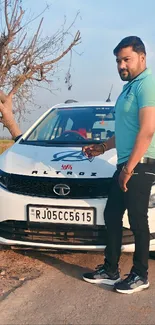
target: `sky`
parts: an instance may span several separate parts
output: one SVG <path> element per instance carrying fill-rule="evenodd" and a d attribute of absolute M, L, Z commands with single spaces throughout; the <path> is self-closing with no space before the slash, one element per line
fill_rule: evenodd
<path fill-rule="evenodd" d="M 50 0 L 23 0 L 24 8 L 36 15 L 40 13 L 48 3 L 49 8 L 44 14 L 44 20 L 42 28 L 42 32 L 44 36 L 50 36 L 56 32 L 64 20 L 64 16 L 66 16 L 68 25 L 73 21 L 77 11 L 81 11 L 72 29 L 72 34 L 75 34 L 77 30 L 80 30 L 81 36 L 81 44 L 76 47 L 76 52 L 73 52 L 72 65 L 71 73 L 73 86 L 71 91 L 68 91 L 67 87 L 64 81 L 66 71 L 68 67 L 70 56 L 68 55 L 61 61 L 60 66 L 59 81 L 53 82 L 53 94 L 42 89 L 36 92 L 34 101 L 42 107 L 36 110 L 35 107 L 31 107 L 32 113 L 25 117 L 27 121 L 21 124 L 22 131 L 24 131 L 33 124 L 40 115 L 45 112 L 48 108 L 57 103 L 63 102 L 67 99 L 71 98 L 80 101 L 94 100 L 105 101 L 107 97 L 112 84 L 113 84 L 111 99 L 115 101 L 121 91 L 123 84 L 118 75 L 115 58 L 113 54 L 113 50 L 123 37 L 134 35 L 138 36 L 144 41 L 147 52 L 147 66 L 152 68 L 153 73 L 155 73 L 155 25 L 154 21 L 155 11 L 155 0 L 132 0 L 128 1 L 122 0 Z M 32 34 L 39 22 L 38 21 L 32 23 Z M 70 36 L 66 41 L 65 46 L 69 44 L 72 38 Z"/>

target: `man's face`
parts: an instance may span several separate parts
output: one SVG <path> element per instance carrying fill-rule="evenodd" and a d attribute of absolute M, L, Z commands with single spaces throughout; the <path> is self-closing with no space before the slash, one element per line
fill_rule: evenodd
<path fill-rule="evenodd" d="M 117 55 L 116 59 L 118 71 L 120 76 L 123 81 L 130 81 L 138 75 L 143 71 L 145 70 L 146 66 L 145 54 L 143 53 L 138 53 L 134 51 L 133 51 L 132 47 L 128 47 L 121 49 Z"/>

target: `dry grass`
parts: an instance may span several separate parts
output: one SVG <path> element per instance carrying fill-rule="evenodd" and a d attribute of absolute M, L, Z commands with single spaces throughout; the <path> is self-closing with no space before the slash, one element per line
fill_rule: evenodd
<path fill-rule="evenodd" d="M 0 139 L 0 154 L 1 154 L 7 149 L 15 142 L 12 140 L 2 139 L 4 140 Z"/>

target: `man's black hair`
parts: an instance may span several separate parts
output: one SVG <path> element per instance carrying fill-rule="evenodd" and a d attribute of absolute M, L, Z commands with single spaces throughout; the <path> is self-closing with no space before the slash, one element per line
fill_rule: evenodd
<path fill-rule="evenodd" d="M 121 41 L 116 47 L 113 51 L 113 53 L 116 57 L 118 55 L 119 51 L 123 49 L 124 48 L 128 47 L 132 47 L 133 51 L 137 52 L 138 53 L 144 53 L 146 56 L 146 51 L 145 46 L 141 39 L 139 37 L 135 36 L 131 36 L 127 37 L 121 40 Z"/>

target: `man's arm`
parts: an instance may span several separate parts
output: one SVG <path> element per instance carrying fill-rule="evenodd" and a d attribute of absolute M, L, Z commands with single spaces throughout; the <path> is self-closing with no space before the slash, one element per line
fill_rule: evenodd
<path fill-rule="evenodd" d="M 106 151 L 110 150 L 114 148 L 115 148 L 115 135 L 112 136 L 112 137 L 105 142 L 106 146 Z"/>
<path fill-rule="evenodd" d="M 137 136 L 135 144 L 127 164 L 126 166 L 128 171 L 131 172 L 135 167 L 146 152 L 151 142 L 153 136 L 155 132 L 155 107 L 144 107 L 139 110 L 139 114 L 140 128 L 139 132 Z"/>
<path fill-rule="evenodd" d="M 7 128 L 11 134 L 13 138 L 13 139 L 17 141 L 18 139 L 22 134 L 22 133 L 15 120 L 10 120 L 10 118 L 6 124 L 5 122 L 5 127 L 7 127 Z"/>
<path fill-rule="evenodd" d="M 0 93 L 0 112 L 2 115 L 0 118 L 0 122 L 8 129 L 14 139 L 22 135 L 22 133 L 14 118 L 13 112 L 12 109 L 12 96 L 8 95 L 9 96 L 5 95 L 1 90 Z"/>

